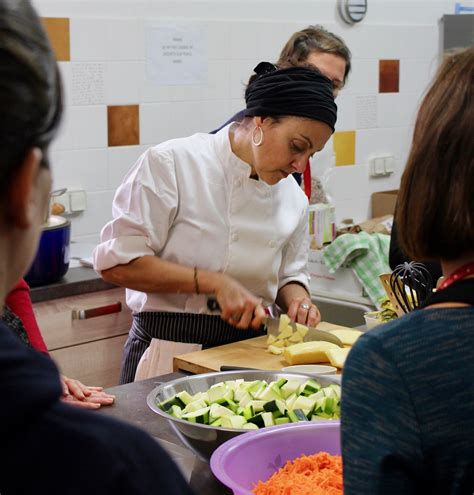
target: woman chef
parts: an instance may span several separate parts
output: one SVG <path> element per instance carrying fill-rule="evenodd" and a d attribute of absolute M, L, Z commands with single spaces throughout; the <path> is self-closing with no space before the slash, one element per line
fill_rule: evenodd
<path fill-rule="evenodd" d="M 303 171 L 309 156 L 322 149 L 334 131 L 337 113 L 331 81 L 312 66 L 277 69 L 270 63 L 261 63 L 255 69 L 257 76 L 247 88 L 245 119 L 239 123 L 231 123 L 215 134 L 196 134 L 187 138 L 170 140 L 151 148 L 142 155 L 117 190 L 113 203 L 113 219 L 102 229 L 101 240 L 94 253 L 94 265 L 105 280 L 127 288 L 127 303 L 133 312 L 133 324 L 124 350 L 121 383 L 133 381 L 139 360 L 153 338 L 168 341 L 200 344 L 211 347 L 255 336 L 255 332 L 243 332 L 247 328 L 259 329 L 265 316 L 265 307 L 276 303 L 296 321 L 310 325 L 318 324 L 320 316 L 309 295 L 307 264 L 308 241 L 307 228 L 307 199 L 290 174 Z M 220 315 L 208 308 L 208 297 L 216 299 L 220 307 Z"/>

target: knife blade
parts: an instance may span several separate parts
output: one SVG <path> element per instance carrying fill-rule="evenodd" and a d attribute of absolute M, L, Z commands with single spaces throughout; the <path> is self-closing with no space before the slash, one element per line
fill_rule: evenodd
<path fill-rule="evenodd" d="M 325 341 L 333 343 L 342 348 L 344 347 L 342 341 L 335 335 L 329 332 L 317 329 L 317 328 L 308 327 L 308 331 L 303 338 L 303 342 L 314 341 Z M 277 336 L 279 332 L 280 319 L 278 318 L 267 317 L 264 319 L 264 323 L 267 328 L 268 333 Z M 297 331 L 296 323 L 292 321 L 289 324 L 293 331 L 293 333 Z"/>

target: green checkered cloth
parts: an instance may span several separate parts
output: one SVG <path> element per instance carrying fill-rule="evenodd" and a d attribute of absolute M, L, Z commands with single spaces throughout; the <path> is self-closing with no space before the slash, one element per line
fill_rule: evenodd
<path fill-rule="evenodd" d="M 392 273 L 388 263 L 390 236 L 385 234 L 369 234 L 365 232 L 361 232 L 357 234 L 344 234 L 338 237 L 323 250 L 323 260 L 331 273 L 334 273 L 337 269 L 343 265 L 353 269 L 358 279 L 361 283 L 369 297 L 376 307 L 380 309 L 380 304 L 386 297 L 386 293 L 378 275 L 385 273 Z"/>

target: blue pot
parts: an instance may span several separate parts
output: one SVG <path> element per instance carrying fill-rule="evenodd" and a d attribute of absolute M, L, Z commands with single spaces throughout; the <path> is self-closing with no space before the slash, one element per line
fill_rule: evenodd
<path fill-rule="evenodd" d="M 32 287 L 50 284 L 59 281 L 67 272 L 69 265 L 69 252 L 71 225 L 67 219 L 59 216 L 50 216 L 43 229 L 35 258 L 25 278 L 28 284 Z"/>

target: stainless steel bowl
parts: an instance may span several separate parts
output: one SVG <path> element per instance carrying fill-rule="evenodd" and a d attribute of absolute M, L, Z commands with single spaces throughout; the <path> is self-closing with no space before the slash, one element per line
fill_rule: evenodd
<path fill-rule="evenodd" d="M 340 377 L 328 375 L 311 376 L 303 374 L 277 371 L 232 371 L 228 372 L 219 372 L 203 374 L 180 378 L 160 385 L 151 391 L 147 397 L 147 404 L 156 413 L 169 421 L 172 428 L 184 444 L 203 460 L 208 461 L 216 448 L 226 441 L 250 430 L 242 429 L 233 429 L 193 423 L 173 417 L 159 408 L 158 404 L 170 398 L 176 394 L 184 390 L 193 395 L 199 392 L 205 392 L 213 385 L 218 382 L 242 379 L 247 381 L 258 380 L 274 381 L 281 378 L 305 380 L 312 378 L 316 379 L 321 385 L 326 386 L 332 383 L 340 383 Z"/>

